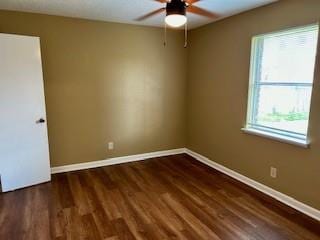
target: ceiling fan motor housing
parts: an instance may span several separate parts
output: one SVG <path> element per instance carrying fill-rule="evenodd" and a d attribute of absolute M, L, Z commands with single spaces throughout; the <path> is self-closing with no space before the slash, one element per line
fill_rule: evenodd
<path fill-rule="evenodd" d="M 167 3 L 166 10 L 166 14 L 167 16 L 175 14 L 182 15 L 186 16 L 187 4 L 184 2 L 186 1 L 178 0 L 171 0 L 171 1 Z"/>

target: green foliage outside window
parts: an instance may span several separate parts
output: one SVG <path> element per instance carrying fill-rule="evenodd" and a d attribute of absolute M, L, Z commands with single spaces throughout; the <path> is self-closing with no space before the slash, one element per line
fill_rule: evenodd
<path fill-rule="evenodd" d="M 308 112 L 300 112 L 292 111 L 288 113 L 282 113 L 275 111 L 272 112 L 274 113 L 269 113 L 261 116 L 258 120 L 259 121 L 267 122 L 271 122 L 290 121 L 295 121 L 304 120 L 308 120 L 309 117 Z"/>

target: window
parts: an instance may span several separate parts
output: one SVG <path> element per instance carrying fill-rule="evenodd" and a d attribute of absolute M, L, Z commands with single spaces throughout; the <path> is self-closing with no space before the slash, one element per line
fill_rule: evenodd
<path fill-rule="evenodd" d="M 318 25 L 313 25 L 280 32 L 258 36 L 254 37 L 252 41 L 251 66 L 248 107 L 247 122 L 245 130 L 254 133 L 288 141 L 307 144 L 307 134 L 311 96 L 313 83 L 318 37 Z"/>

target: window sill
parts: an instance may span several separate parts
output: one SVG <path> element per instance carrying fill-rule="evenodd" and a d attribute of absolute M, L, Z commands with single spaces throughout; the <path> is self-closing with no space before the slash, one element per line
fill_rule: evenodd
<path fill-rule="evenodd" d="M 265 132 L 260 130 L 249 128 L 242 128 L 241 130 L 246 133 L 254 135 L 271 139 L 281 142 L 290 144 L 305 148 L 309 148 L 310 144 L 308 141 L 309 140 L 302 140 L 294 138 L 283 136 L 279 134 Z"/>

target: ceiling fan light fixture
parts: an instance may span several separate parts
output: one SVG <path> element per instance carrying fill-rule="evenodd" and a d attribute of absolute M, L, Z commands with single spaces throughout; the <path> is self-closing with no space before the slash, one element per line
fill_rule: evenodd
<path fill-rule="evenodd" d="M 186 24 L 187 22 L 187 17 L 185 15 L 179 14 L 170 14 L 165 17 L 165 20 L 166 24 L 167 24 L 172 27 L 180 27 Z"/>

